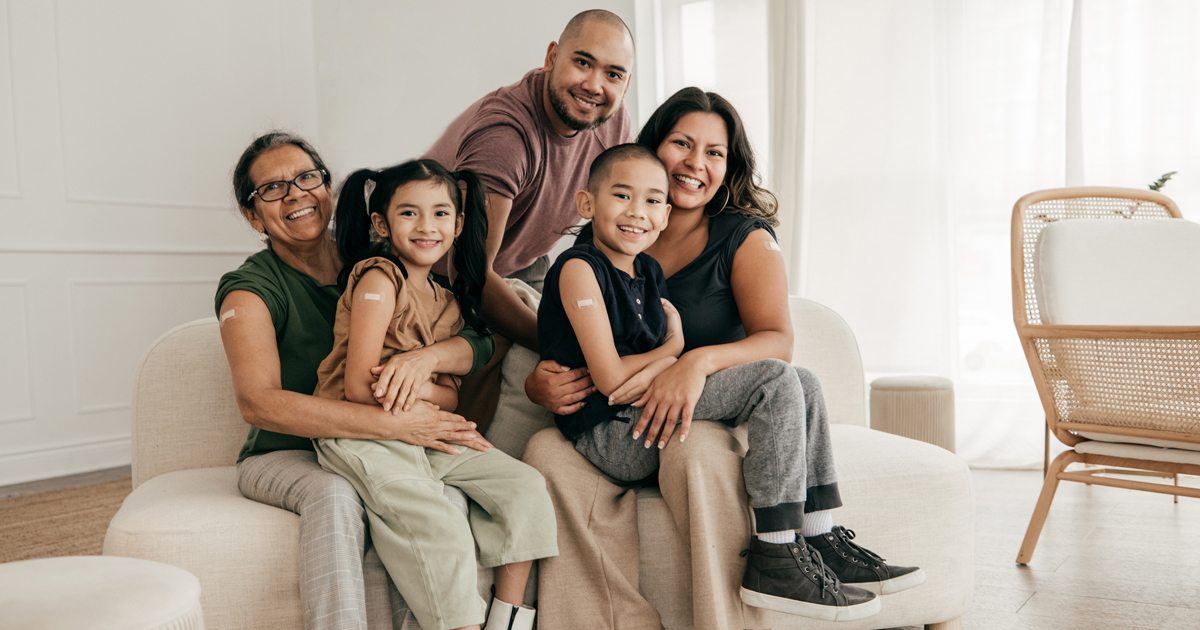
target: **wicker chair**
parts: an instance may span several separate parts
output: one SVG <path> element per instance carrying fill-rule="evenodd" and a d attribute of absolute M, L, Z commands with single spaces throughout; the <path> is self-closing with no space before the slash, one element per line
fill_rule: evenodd
<path fill-rule="evenodd" d="M 1083 187 L 1039 191 L 1022 197 L 1014 207 L 1012 227 L 1014 318 L 1046 415 L 1048 431 L 1069 448 L 1047 466 L 1045 482 L 1017 558 L 1022 565 L 1031 559 L 1060 480 L 1200 498 L 1200 489 L 1178 487 L 1177 474 L 1200 474 L 1200 307 L 1200 225 L 1183 220 L 1177 206 L 1163 194 L 1135 189 Z M 1175 485 L 1104 477 L 1117 466 L 1121 473 L 1176 477 Z M 1076 462 L 1105 468 L 1068 472 L 1067 466 Z"/>

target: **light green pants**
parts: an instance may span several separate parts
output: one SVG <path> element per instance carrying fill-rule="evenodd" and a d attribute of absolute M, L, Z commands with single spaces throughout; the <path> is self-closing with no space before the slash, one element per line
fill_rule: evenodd
<path fill-rule="evenodd" d="M 483 623 L 486 605 L 477 593 L 476 543 L 479 549 L 479 564 L 490 567 L 557 555 L 555 513 L 540 472 L 494 448 L 484 453 L 460 446 L 458 456 L 393 440 L 322 439 L 314 441 L 321 466 L 349 480 L 364 500 L 373 544 L 388 572 L 423 629 L 444 630 Z M 442 492 L 444 484 L 457 487 L 472 499 L 467 520 Z"/>

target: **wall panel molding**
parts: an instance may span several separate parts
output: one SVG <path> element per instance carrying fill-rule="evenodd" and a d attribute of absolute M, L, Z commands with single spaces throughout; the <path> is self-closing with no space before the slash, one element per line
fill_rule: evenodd
<path fill-rule="evenodd" d="M 17 125 L 13 92 L 13 58 L 11 21 L 9 17 L 9 4 L 7 0 L 0 0 L 0 31 L 4 36 L 4 42 L 0 50 L 0 198 L 21 199 L 19 179 L 18 156 L 16 142 Z"/>
<path fill-rule="evenodd" d="M 262 248 L 233 248 L 189 247 L 162 248 L 148 247 L 137 245 L 115 245 L 111 246 L 91 244 L 72 246 L 60 244 L 34 244 L 0 243 L 0 253 L 37 254 L 78 255 L 173 255 L 186 256 L 231 255 L 248 256 L 258 252 Z"/>
<path fill-rule="evenodd" d="M 106 413 L 125 410 L 131 410 L 131 403 L 115 403 L 113 404 L 106 404 L 87 406 L 81 406 L 78 410 L 78 415 L 89 415 Z"/>
<path fill-rule="evenodd" d="M 75 278 L 70 281 L 73 286 L 99 286 L 103 285 L 124 286 L 163 285 L 185 285 L 217 283 L 218 279 L 214 278 L 168 278 L 137 277 L 133 278 Z"/>
<path fill-rule="evenodd" d="M 287 128 L 302 132 L 316 129 L 315 75 L 312 69 L 311 8 L 294 7 L 283 12 L 276 2 L 167 3 L 148 1 L 113 3 L 57 0 L 54 5 L 54 31 L 62 155 L 63 197 L 70 204 L 100 204 L 198 211 L 228 210 L 228 168 L 249 139 L 270 128 Z"/>
<path fill-rule="evenodd" d="M 5 349 L 0 355 L 0 424 L 27 422 L 35 419 L 32 386 L 32 367 L 29 338 L 29 314 L 28 281 L 0 280 L 0 320 L 6 325 L 0 331 L 0 347 Z"/>
<path fill-rule="evenodd" d="M 180 324 L 211 315 L 218 278 L 184 277 L 165 278 L 145 277 L 107 277 L 103 278 L 76 278 L 69 281 L 75 377 L 75 412 L 80 415 L 96 415 L 124 410 L 130 407 L 134 372 L 147 347 L 163 333 Z"/>
<path fill-rule="evenodd" d="M 229 210 L 229 204 L 194 202 L 187 202 L 110 197 L 73 194 L 68 190 L 64 200 L 73 203 L 116 205 L 138 207 L 164 208 L 190 210 Z"/>
<path fill-rule="evenodd" d="M 131 464 L 131 436 L 124 436 L 89 439 L 59 444 L 42 446 L 0 453 L 0 485 L 7 485 L 92 471 Z"/>

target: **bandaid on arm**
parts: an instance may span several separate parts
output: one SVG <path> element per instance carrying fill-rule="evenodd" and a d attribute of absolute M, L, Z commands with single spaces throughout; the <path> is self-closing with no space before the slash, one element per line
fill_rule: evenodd
<path fill-rule="evenodd" d="M 375 293 L 364 293 L 363 296 L 362 301 L 371 301 L 382 302 L 382 298 L 381 294 Z"/>
<path fill-rule="evenodd" d="M 221 313 L 219 320 L 219 327 L 223 327 L 227 321 L 236 317 L 236 309 L 230 309 Z"/>
<path fill-rule="evenodd" d="M 780 246 L 773 239 L 769 239 L 764 242 L 765 248 L 772 251 L 777 251 L 781 252 Z"/>
<path fill-rule="evenodd" d="M 585 299 L 577 300 L 577 309 L 591 308 L 595 308 L 597 303 L 593 298 L 587 298 Z"/>

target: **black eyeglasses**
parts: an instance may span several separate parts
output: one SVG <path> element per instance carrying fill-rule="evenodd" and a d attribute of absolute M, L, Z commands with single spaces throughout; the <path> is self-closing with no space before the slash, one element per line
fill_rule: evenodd
<path fill-rule="evenodd" d="M 280 180 L 266 183 L 256 188 L 247 198 L 248 204 L 253 198 L 256 193 L 263 202 L 270 202 L 280 200 L 288 195 L 293 184 L 303 191 L 313 190 L 325 183 L 327 174 L 322 169 L 313 169 L 300 174 L 295 178 L 289 181 Z"/>

